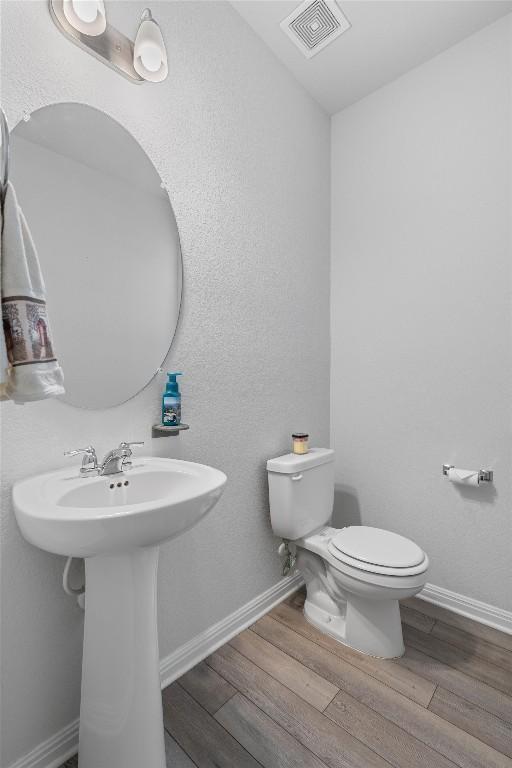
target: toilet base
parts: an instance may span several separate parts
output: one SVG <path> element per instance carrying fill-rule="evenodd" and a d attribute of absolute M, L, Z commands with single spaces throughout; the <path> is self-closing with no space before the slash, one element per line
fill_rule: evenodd
<path fill-rule="evenodd" d="M 307 595 L 304 608 L 305 618 L 322 632 L 328 634 L 339 642 L 364 654 L 379 658 L 400 658 L 405 652 L 403 640 L 399 601 L 417 594 L 423 587 L 427 579 L 428 559 L 424 571 L 400 576 L 374 573 L 358 569 L 333 557 L 329 551 L 328 545 L 334 529 L 324 528 L 306 538 L 296 541 L 296 566 L 303 576 L 306 585 Z"/>
<path fill-rule="evenodd" d="M 398 658 L 404 655 L 405 649 L 403 641 L 399 607 L 398 601 L 383 601 L 359 600 L 351 595 L 346 605 L 344 615 L 333 614 L 306 599 L 304 606 L 304 615 L 307 621 L 322 632 L 332 637 L 339 642 L 359 652 L 378 658 Z"/>

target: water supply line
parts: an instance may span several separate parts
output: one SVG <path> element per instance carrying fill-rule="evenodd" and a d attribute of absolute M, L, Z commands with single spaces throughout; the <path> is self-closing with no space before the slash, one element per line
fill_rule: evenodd
<path fill-rule="evenodd" d="M 82 583 L 80 587 L 72 587 L 70 581 L 70 573 L 72 566 L 73 560 L 83 562 L 82 558 L 68 557 L 65 564 L 62 580 L 62 585 L 64 590 L 68 595 L 76 597 L 79 607 L 83 609 L 85 608 L 85 575 L 82 579 Z"/>

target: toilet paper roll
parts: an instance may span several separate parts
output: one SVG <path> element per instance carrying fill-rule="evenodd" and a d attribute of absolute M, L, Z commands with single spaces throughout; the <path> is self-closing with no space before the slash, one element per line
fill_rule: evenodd
<path fill-rule="evenodd" d="M 480 483 L 478 470 L 468 470 L 456 468 L 452 468 L 448 470 L 448 479 L 454 483 L 469 486 L 479 486 Z"/>

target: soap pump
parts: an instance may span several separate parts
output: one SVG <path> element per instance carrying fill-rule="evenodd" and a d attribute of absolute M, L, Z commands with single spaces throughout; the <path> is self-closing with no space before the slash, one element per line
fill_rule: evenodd
<path fill-rule="evenodd" d="M 167 375 L 168 379 L 162 399 L 162 425 L 167 426 L 176 426 L 180 424 L 181 420 L 181 395 L 176 377 L 183 374 L 179 372 L 169 372 Z"/>

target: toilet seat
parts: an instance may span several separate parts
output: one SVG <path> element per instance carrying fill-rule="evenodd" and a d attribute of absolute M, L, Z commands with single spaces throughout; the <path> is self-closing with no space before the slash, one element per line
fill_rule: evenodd
<path fill-rule="evenodd" d="M 425 554 L 415 543 L 404 537 L 394 533 L 380 529 L 366 526 L 352 526 L 340 530 L 330 539 L 327 547 L 330 555 L 336 560 L 353 568 L 371 573 L 392 576 L 410 576 L 422 573 L 427 570 L 429 562 Z"/>
<path fill-rule="evenodd" d="M 326 560 L 330 566 L 336 570 L 351 574 L 355 578 L 368 582 L 381 583 L 385 582 L 389 585 L 399 583 L 397 577 L 401 577 L 400 583 L 405 583 L 410 576 L 414 581 L 429 569 L 429 560 L 426 554 L 420 549 L 423 560 L 418 564 L 410 567 L 391 567 L 375 565 L 355 558 L 343 553 L 333 544 L 333 540 L 338 538 L 346 529 L 340 529 L 329 526 L 324 526 L 311 534 L 293 542 L 298 546 L 317 554 Z"/>

